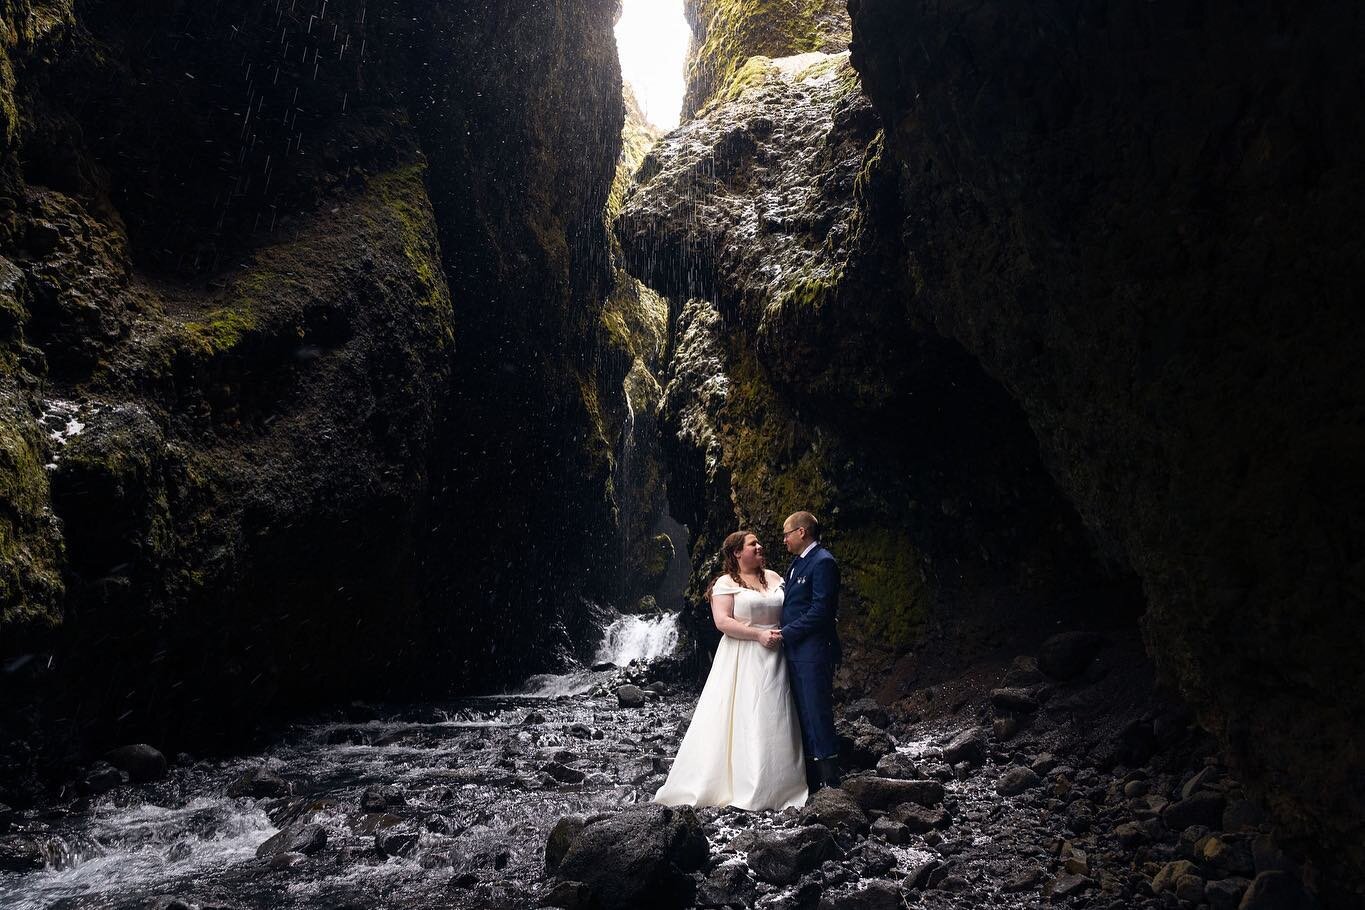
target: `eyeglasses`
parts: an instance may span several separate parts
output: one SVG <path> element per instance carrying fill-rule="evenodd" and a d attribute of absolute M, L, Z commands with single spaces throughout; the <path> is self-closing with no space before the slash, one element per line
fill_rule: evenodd
<path fill-rule="evenodd" d="M 798 528 L 789 530 L 782 532 L 782 539 L 786 539 L 790 535 L 795 533 L 802 529 Z"/>

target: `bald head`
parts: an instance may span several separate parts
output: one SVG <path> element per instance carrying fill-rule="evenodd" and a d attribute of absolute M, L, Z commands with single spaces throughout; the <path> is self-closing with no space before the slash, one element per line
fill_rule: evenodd
<path fill-rule="evenodd" d="M 783 540 L 789 552 L 798 556 L 809 544 L 819 540 L 819 522 L 811 512 L 800 511 L 788 516 L 783 525 Z"/>

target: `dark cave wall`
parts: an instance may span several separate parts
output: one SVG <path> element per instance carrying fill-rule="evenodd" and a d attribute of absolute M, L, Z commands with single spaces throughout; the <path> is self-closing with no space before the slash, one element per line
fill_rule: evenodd
<path fill-rule="evenodd" d="M 1039 440 L 1046 464 L 1099 541 L 1140 575 L 1148 603 L 1143 634 L 1162 673 L 1177 684 L 1291 837 L 1312 840 L 1327 868 L 1361 881 L 1365 873 L 1362 708 L 1365 488 L 1359 468 L 1365 449 L 1365 383 L 1360 370 L 1363 176 L 1355 163 L 1365 125 L 1359 103 L 1361 11 L 1353 4 L 976 4 L 853 0 L 854 61 L 883 121 L 906 213 L 900 225 L 916 312 L 966 349 L 1017 400 Z"/>
<path fill-rule="evenodd" d="M 598 546 L 613 539 L 617 520 L 610 479 L 628 358 L 605 342 L 599 313 L 611 278 L 602 214 L 620 141 L 622 105 L 609 2 L 470 4 L 336 2 L 308 29 L 319 3 L 280 14 L 273 3 L 90 3 L 8 3 L 0 92 L 5 144 L 0 159 L 0 407 L 0 648 L 6 657 L 39 649 L 57 656 L 3 677 L 8 733 L 62 723 L 65 744 L 146 738 L 163 746 L 229 741 L 272 716 L 320 701 L 500 685 L 580 643 L 591 601 L 610 595 L 615 571 Z M 74 417 L 82 432 L 53 438 Z"/>

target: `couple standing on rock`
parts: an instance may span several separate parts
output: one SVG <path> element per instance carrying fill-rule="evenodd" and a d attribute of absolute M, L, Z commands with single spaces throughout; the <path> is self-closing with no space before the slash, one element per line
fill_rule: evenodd
<path fill-rule="evenodd" d="M 804 805 L 811 790 L 840 784 L 833 717 L 833 672 L 842 657 L 836 623 L 840 579 L 834 556 L 819 543 L 819 524 L 810 512 L 796 512 L 784 522 L 782 540 L 794 559 L 785 579 L 765 566 L 762 546 L 755 534 L 740 530 L 726 537 L 722 547 L 725 571 L 710 588 L 712 616 L 722 638 L 690 724 L 667 779 L 653 799 L 666 805 L 733 806 L 747 810 L 776 809 Z"/>

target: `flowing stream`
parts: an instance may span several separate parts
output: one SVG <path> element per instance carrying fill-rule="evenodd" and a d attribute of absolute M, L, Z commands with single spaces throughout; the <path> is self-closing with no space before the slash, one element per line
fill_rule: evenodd
<path fill-rule="evenodd" d="M 582 669 L 557 677 L 535 677 L 523 692 L 415 706 L 352 706 L 342 714 L 295 725 L 262 754 L 176 764 L 165 779 L 146 786 L 122 786 L 82 807 L 60 807 L 26 814 L 16 826 L 24 838 L 42 844 L 46 867 L 26 872 L 0 871 L 0 906 L 8 910 L 173 907 L 172 898 L 200 908 L 330 908 L 535 906 L 531 887 L 543 877 L 543 848 L 549 828 L 564 814 L 606 811 L 648 799 L 661 783 L 675 732 L 691 707 L 691 695 L 655 696 L 641 709 L 620 709 L 610 687 L 627 679 L 648 680 L 647 663 L 670 655 L 679 643 L 675 616 L 621 618 L 606 628 L 596 662 L 630 669 Z M 274 861 L 257 857 L 257 848 L 290 824 L 318 824 L 326 833 L 326 846 L 307 858 L 296 853 Z M 234 782 L 263 767 L 287 781 L 291 794 L 264 798 L 227 795 Z M 382 809 L 361 807 L 369 787 L 392 788 Z"/>

